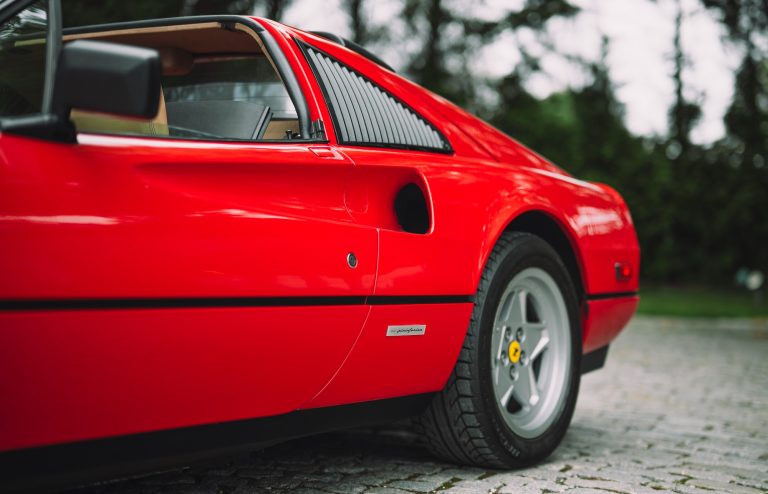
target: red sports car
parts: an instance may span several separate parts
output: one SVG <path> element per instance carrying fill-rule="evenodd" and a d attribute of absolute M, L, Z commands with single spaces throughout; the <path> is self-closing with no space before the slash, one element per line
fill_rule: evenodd
<path fill-rule="evenodd" d="M 0 1 L 0 482 L 4 490 L 58 484 L 246 449 L 330 429 L 416 416 L 432 451 L 450 461 L 500 468 L 524 466 L 548 456 L 563 438 L 575 406 L 581 374 L 603 366 L 609 343 L 632 317 L 637 304 L 639 249 L 629 210 L 618 193 L 606 185 L 581 181 L 477 118 L 402 77 L 362 47 L 331 34 L 305 32 L 269 20 L 237 16 L 191 17 L 62 29 L 60 0 Z"/>

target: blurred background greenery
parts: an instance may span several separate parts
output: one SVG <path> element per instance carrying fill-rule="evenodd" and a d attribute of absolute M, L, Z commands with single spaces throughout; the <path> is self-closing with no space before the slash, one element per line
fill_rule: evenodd
<path fill-rule="evenodd" d="M 681 35 L 690 16 L 678 0 L 666 0 L 674 30 L 666 50 L 669 63 L 648 67 L 648 71 L 660 71 L 673 85 L 674 95 L 667 109 L 667 129 L 650 135 L 636 135 L 629 130 L 607 59 L 612 48 L 610 38 L 603 35 L 600 56 L 587 59 L 561 52 L 582 76 L 579 84 L 565 84 L 542 98 L 530 90 L 530 82 L 542 72 L 542 51 L 558 51 L 550 25 L 554 21 L 579 17 L 584 9 L 574 0 L 526 0 L 506 2 L 514 7 L 485 9 L 483 0 L 391 0 L 385 3 L 400 23 L 383 22 L 372 14 L 382 4 L 376 0 L 341 0 L 323 15 L 344 19 L 342 34 L 361 44 L 380 49 L 409 47 L 395 66 L 408 77 L 478 115 L 580 178 L 608 183 L 622 193 L 632 212 L 642 249 L 643 313 L 714 316 L 768 316 L 762 293 L 750 293 L 736 282 L 738 269 L 743 283 L 746 270 L 768 272 L 768 2 L 764 0 L 690 0 L 696 9 L 716 19 L 734 66 L 732 98 L 723 117 L 724 135 L 707 143 L 694 142 L 691 136 L 702 116 L 702 95 L 691 95 L 686 70 L 692 64 Z M 66 26 L 182 15 L 234 13 L 254 14 L 285 21 L 286 12 L 302 0 L 64 0 Z M 520 59 L 508 73 L 498 78 L 473 71 L 473 63 L 482 47 L 499 39 L 508 40 Z M 518 37 L 535 35 L 538 53 L 531 53 Z M 318 25 L 298 25 L 309 30 Z"/>

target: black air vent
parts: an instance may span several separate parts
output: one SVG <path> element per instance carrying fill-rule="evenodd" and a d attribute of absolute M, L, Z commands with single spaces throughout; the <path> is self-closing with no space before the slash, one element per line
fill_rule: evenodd
<path fill-rule="evenodd" d="M 396 197 L 394 207 L 398 223 L 405 232 L 421 234 L 425 234 L 429 231 L 430 221 L 428 208 L 425 197 L 420 187 L 414 183 L 410 183 L 401 188 Z"/>
<path fill-rule="evenodd" d="M 362 145 L 446 152 L 452 151 L 447 139 L 430 123 L 396 98 L 360 74 L 312 47 L 302 44 L 312 67 L 320 83 L 333 116 L 335 129 L 341 144 Z"/>

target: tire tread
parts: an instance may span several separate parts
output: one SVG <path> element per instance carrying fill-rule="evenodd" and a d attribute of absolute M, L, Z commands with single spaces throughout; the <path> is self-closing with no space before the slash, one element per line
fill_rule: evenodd
<path fill-rule="evenodd" d="M 421 431 L 429 450 L 438 457 L 450 462 L 494 468 L 520 467 L 531 463 L 524 459 L 516 460 L 513 454 L 502 446 L 498 440 L 490 441 L 489 420 L 478 396 L 480 387 L 479 377 L 471 371 L 477 367 L 475 360 L 480 353 L 478 349 L 482 309 L 481 301 L 485 298 L 494 276 L 504 258 L 522 242 L 530 241 L 533 235 L 520 232 L 504 232 L 489 255 L 478 285 L 475 305 L 461 350 L 455 366 L 442 392 L 437 394 L 426 412 L 416 420 L 417 429 Z M 555 253 L 555 258 L 562 263 Z"/>

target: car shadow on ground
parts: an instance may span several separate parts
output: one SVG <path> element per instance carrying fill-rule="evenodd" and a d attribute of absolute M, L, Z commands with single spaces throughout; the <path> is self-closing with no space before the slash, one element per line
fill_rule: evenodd
<path fill-rule="evenodd" d="M 238 494 L 268 492 L 366 493 L 383 492 L 394 494 L 408 492 L 433 492 L 449 490 L 456 484 L 474 481 L 489 484 L 496 475 L 510 473 L 448 463 L 435 458 L 426 448 L 408 423 L 403 423 L 392 426 L 349 430 L 322 434 L 294 440 L 242 455 L 218 459 L 161 473 L 69 490 L 69 494 L 124 494 L 185 493 Z M 557 453 L 539 467 L 563 462 Z M 574 450 L 568 433 L 562 446 L 568 451 Z"/>

